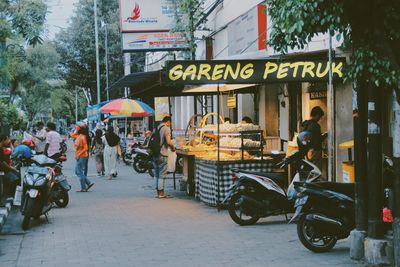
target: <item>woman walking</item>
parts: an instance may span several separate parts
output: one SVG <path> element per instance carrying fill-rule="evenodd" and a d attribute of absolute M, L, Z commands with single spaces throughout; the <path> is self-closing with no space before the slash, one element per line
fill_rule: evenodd
<path fill-rule="evenodd" d="M 90 182 L 90 181 L 85 173 L 87 171 L 86 169 L 88 158 L 88 144 L 87 139 L 85 134 L 85 130 L 82 126 L 77 133 L 78 135 L 75 141 L 74 147 L 75 149 L 75 153 L 76 163 L 75 172 L 78 177 L 79 177 L 81 185 L 81 190 L 76 191 L 78 192 L 87 192 L 94 184 Z"/>
<path fill-rule="evenodd" d="M 114 179 L 117 175 L 116 165 L 117 161 L 118 153 L 118 147 L 120 142 L 120 138 L 114 133 L 114 131 L 113 127 L 109 127 L 106 134 L 102 138 L 103 142 L 105 145 L 104 151 L 104 155 L 105 171 L 108 176 L 109 174 L 109 180 L 111 180 L 114 176 Z"/>
<path fill-rule="evenodd" d="M 104 176 L 105 171 L 104 170 L 104 144 L 102 139 L 103 133 L 102 129 L 97 129 L 95 132 L 95 136 L 94 136 L 92 144 L 92 148 L 91 150 L 94 155 L 96 166 L 96 168 L 98 176 Z"/>

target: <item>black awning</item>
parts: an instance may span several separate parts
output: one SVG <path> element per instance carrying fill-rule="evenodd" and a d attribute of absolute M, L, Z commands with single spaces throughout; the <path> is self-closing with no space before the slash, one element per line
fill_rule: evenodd
<path fill-rule="evenodd" d="M 161 71 L 153 71 L 149 72 L 140 72 L 129 74 L 120 79 L 116 82 L 110 86 L 109 90 L 111 91 L 121 89 L 127 87 L 131 88 L 132 89 L 144 87 L 148 86 L 152 86 L 155 83 L 161 83 L 161 75 L 162 75 Z"/>

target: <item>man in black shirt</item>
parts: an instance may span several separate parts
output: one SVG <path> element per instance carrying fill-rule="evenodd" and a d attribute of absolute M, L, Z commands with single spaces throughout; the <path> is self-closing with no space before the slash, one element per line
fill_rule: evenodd
<path fill-rule="evenodd" d="M 306 157 L 317 166 L 321 171 L 322 167 L 322 143 L 326 136 L 326 134 L 322 135 L 321 132 L 321 128 L 318 122 L 324 115 L 324 111 L 318 105 L 311 110 L 311 119 L 303 122 L 301 126 L 301 131 L 307 131 L 312 134 L 311 139 L 311 148 Z"/>

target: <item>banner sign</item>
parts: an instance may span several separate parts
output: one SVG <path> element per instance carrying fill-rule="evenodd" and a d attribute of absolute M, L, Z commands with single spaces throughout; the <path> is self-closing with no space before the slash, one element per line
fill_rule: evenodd
<path fill-rule="evenodd" d="M 228 55 L 238 55 L 243 53 L 247 53 L 254 52 L 261 50 L 265 50 L 267 47 L 267 43 L 266 39 L 267 35 L 267 19 L 266 4 L 259 4 L 233 21 L 227 25 L 228 37 Z M 255 39 L 258 42 L 254 42 Z"/>
<path fill-rule="evenodd" d="M 162 121 L 165 116 L 169 116 L 169 101 L 168 97 L 156 97 L 155 99 L 154 97 L 155 111 L 155 121 Z"/>
<path fill-rule="evenodd" d="M 152 33 L 122 33 L 122 40 L 123 52 L 148 51 L 154 51 L 179 50 L 184 50 L 189 48 L 189 46 L 184 33 L 157 32 Z"/>
<path fill-rule="evenodd" d="M 120 26 L 121 32 L 153 32 L 168 31 L 175 25 L 175 17 L 177 14 L 177 8 L 174 0 L 119 0 L 120 20 Z"/>
<path fill-rule="evenodd" d="M 344 58 L 336 58 L 330 67 L 328 62 L 323 60 L 317 61 L 313 60 L 307 61 L 298 60 L 289 61 L 267 60 L 230 60 L 196 61 L 168 61 L 166 66 L 167 74 L 167 80 L 176 84 L 201 84 L 252 83 L 279 82 L 292 82 L 315 81 L 328 81 L 329 69 L 332 69 L 333 80 L 340 80 L 343 76 L 342 70 L 345 62 Z"/>

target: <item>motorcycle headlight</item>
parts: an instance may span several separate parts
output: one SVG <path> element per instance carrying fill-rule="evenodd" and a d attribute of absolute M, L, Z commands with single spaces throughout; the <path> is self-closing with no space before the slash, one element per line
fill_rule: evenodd
<path fill-rule="evenodd" d="M 31 174 L 27 173 L 26 173 L 24 177 L 24 180 L 27 185 L 32 186 L 33 186 L 34 182 L 33 181 L 33 176 Z"/>
<path fill-rule="evenodd" d="M 38 186 L 39 187 L 43 185 L 46 181 L 46 177 L 41 177 L 35 182 L 35 186 Z"/>

